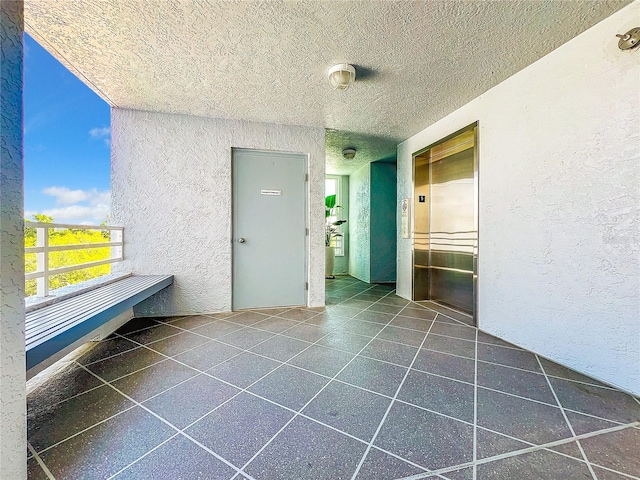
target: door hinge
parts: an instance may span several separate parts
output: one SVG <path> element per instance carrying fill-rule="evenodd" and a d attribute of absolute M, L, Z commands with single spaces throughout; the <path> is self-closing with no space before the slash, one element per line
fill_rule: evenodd
<path fill-rule="evenodd" d="M 305 228 L 305 236 L 308 236 L 309 234 L 309 229 L 307 228 Z"/>
<path fill-rule="evenodd" d="M 305 282 L 305 290 L 308 290 L 309 289 L 309 285 L 308 282 Z"/>
<path fill-rule="evenodd" d="M 305 182 L 308 182 L 309 178 L 309 175 L 307 174 L 305 174 Z"/>

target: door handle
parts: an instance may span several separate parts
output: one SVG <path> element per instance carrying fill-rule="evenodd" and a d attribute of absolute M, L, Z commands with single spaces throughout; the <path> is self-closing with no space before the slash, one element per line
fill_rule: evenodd
<path fill-rule="evenodd" d="M 240 243 L 245 243 L 245 239 L 243 238 L 239 238 L 238 241 Z"/>

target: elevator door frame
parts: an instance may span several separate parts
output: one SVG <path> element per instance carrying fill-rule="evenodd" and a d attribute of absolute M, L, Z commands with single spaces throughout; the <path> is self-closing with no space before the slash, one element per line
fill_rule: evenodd
<path fill-rule="evenodd" d="M 478 275 L 479 235 L 480 235 L 479 226 L 479 122 L 477 121 L 417 151 L 412 154 L 412 204 L 415 203 L 415 179 L 416 175 L 415 170 L 416 157 L 443 143 L 448 141 L 468 131 L 474 131 L 474 227 L 476 231 L 476 237 L 475 244 L 473 248 L 473 309 L 472 316 L 474 325 L 478 326 Z M 411 239 L 412 243 L 411 284 L 412 300 L 415 300 L 415 237 L 414 233 L 415 225 L 415 207 L 412 205 L 411 212 L 411 224 L 412 230 Z M 441 304 L 445 307 L 454 310 L 451 305 Z"/>

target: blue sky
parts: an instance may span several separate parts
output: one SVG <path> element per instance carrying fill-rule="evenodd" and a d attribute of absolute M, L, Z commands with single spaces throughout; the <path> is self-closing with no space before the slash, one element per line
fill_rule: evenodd
<path fill-rule="evenodd" d="M 25 32 L 24 91 L 24 153 L 25 175 L 25 217 L 29 218 L 35 213 L 44 213 L 52 216 L 57 223 L 90 223 L 97 224 L 106 219 L 110 206 L 110 106 L 55 59 Z"/>

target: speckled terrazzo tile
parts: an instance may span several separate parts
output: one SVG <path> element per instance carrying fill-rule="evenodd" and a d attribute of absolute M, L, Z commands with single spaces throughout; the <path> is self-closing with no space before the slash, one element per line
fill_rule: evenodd
<path fill-rule="evenodd" d="M 348 307 L 356 308 L 361 309 L 366 309 L 370 306 L 376 301 L 374 300 L 363 300 L 354 298 L 350 298 L 342 302 L 341 305 Z"/>
<path fill-rule="evenodd" d="M 305 324 L 310 324 L 324 327 L 325 328 L 336 328 L 345 322 L 349 321 L 349 318 L 344 317 L 330 313 L 324 312 L 304 321 Z"/>
<path fill-rule="evenodd" d="M 270 317 L 253 325 L 253 328 L 269 331 L 275 333 L 279 333 L 292 327 L 298 324 L 300 322 L 277 317 Z"/>
<path fill-rule="evenodd" d="M 398 395 L 397 399 L 468 422 L 473 422 L 474 414 L 474 386 L 454 380 L 447 379 L 411 369 Z"/>
<path fill-rule="evenodd" d="M 386 314 L 390 314 L 395 316 L 397 314 L 402 310 L 403 306 L 394 305 L 390 305 L 380 302 L 376 302 L 369 307 L 368 311 L 373 312 L 377 312 Z"/>
<path fill-rule="evenodd" d="M 549 378 L 552 386 L 563 408 L 588 414 L 623 423 L 628 423 L 640 421 L 640 405 L 628 394 L 618 391 L 555 378 Z"/>
<path fill-rule="evenodd" d="M 319 326 L 301 323 L 281 333 L 284 335 L 308 342 L 314 343 L 327 334 L 331 330 Z"/>
<path fill-rule="evenodd" d="M 478 331 L 478 342 L 514 348 L 519 348 L 519 347 L 499 338 L 481 331 Z"/>
<path fill-rule="evenodd" d="M 578 459 L 583 460 L 582 454 L 576 442 L 568 442 L 570 443 L 565 443 L 554 447 L 550 447 L 549 450 L 571 456 Z"/>
<path fill-rule="evenodd" d="M 470 467 L 465 468 L 448 472 L 441 477 L 450 480 L 473 480 L 474 476 L 473 475 L 473 469 L 474 468 Z M 439 477 L 435 476 L 431 478 L 437 479 Z"/>
<path fill-rule="evenodd" d="M 576 435 L 580 435 L 614 427 L 619 426 L 619 423 L 613 422 L 574 412 L 568 411 L 564 411 L 568 418 Z"/>
<path fill-rule="evenodd" d="M 473 457 L 473 426 L 401 403 L 394 403 L 374 444 L 387 451 L 391 452 L 426 468 L 435 469 L 448 467 L 471 461 Z"/>
<path fill-rule="evenodd" d="M 365 441 L 370 441 L 390 403 L 390 399 L 347 385 L 333 381 L 301 412 L 306 415 Z"/>
<path fill-rule="evenodd" d="M 482 386 L 536 400 L 554 405 L 556 404 L 555 398 L 544 375 L 512 368 L 480 362 L 478 362 L 478 384 Z"/>
<path fill-rule="evenodd" d="M 125 335 L 128 339 L 141 344 L 147 344 L 182 332 L 183 331 L 168 324 L 161 324 L 157 326 Z"/>
<path fill-rule="evenodd" d="M 27 401 L 28 410 L 32 411 L 36 411 L 53 404 L 62 401 L 96 387 L 103 383 L 93 375 L 82 368 L 73 363 L 69 363 L 55 375 L 50 377 L 40 385 L 36 387 L 28 394 Z"/>
<path fill-rule="evenodd" d="M 378 339 L 377 338 L 372 340 L 370 344 L 362 351 L 361 355 L 364 356 L 404 366 L 409 366 L 414 358 L 418 348 Z"/>
<path fill-rule="evenodd" d="M 618 473 L 614 472 L 592 465 L 592 467 L 597 476 L 598 480 L 628 480 L 633 477 L 631 477 Z"/>
<path fill-rule="evenodd" d="M 283 362 L 288 360 L 310 346 L 310 343 L 309 343 L 293 338 L 277 335 L 267 340 L 252 348 L 251 351 L 274 359 Z"/>
<path fill-rule="evenodd" d="M 83 365 L 89 364 L 132 349 L 138 347 L 138 345 L 122 337 L 116 337 L 98 342 L 90 342 L 93 344 L 89 350 L 80 357 L 76 359 L 77 362 Z"/>
<path fill-rule="evenodd" d="M 347 480 L 351 478 L 365 449 L 366 445 L 333 430 L 301 417 L 297 417 L 246 467 L 245 471 L 257 480 L 316 480 L 320 479 Z"/>
<path fill-rule="evenodd" d="M 475 341 L 476 335 L 476 329 L 471 327 L 467 327 L 462 325 L 455 325 L 451 324 L 443 323 L 436 321 L 431 328 L 430 333 L 442 335 L 457 338 Z"/>
<path fill-rule="evenodd" d="M 133 403 L 107 385 L 104 385 L 62 402 L 37 411 L 29 411 L 27 417 L 27 435 L 29 441 L 36 451 L 40 451 L 126 409 L 133 407 Z"/>
<path fill-rule="evenodd" d="M 216 318 L 210 316 L 200 315 L 190 315 L 192 316 L 180 317 L 166 322 L 175 327 L 189 330 L 194 328 L 218 321 Z"/>
<path fill-rule="evenodd" d="M 335 306 L 331 306 L 327 307 L 327 313 L 348 318 L 352 318 L 353 317 L 362 311 L 361 309 L 348 307 L 340 305 Z"/>
<path fill-rule="evenodd" d="M 117 378 L 124 376 L 151 365 L 165 360 L 166 357 L 158 353 L 144 347 L 138 347 L 138 348 L 130 350 L 118 355 L 88 365 L 85 367 L 107 381 L 111 381 Z"/>
<path fill-rule="evenodd" d="M 388 324 L 395 316 L 395 314 L 385 313 L 375 311 L 371 310 L 365 310 L 354 317 L 355 319 L 370 322 L 382 324 Z"/>
<path fill-rule="evenodd" d="M 468 325 L 473 325 L 473 320 L 470 316 L 443 306 L 433 302 L 429 301 L 419 302 L 421 307 L 429 309 L 439 313 L 441 317 L 445 316 L 450 318 L 447 321 L 450 319 L 456 322 L 456 323 L 461 322 Z"/>
<path fill-rule="evenodd" d="M 170 359 L 164 361 L 112 382 L 113 386 L 137 401 L 141 402 L 183 381 L 196 375 L 198 373 L 191 368 L 180 364 Z"/>
<path fill-rule="evenodd" d="M 294 308 L 278 314 L 279 317 L 296 321 L 303 321 L 311 318 L 319 314 L 320 312 L 299 308 Z"/>
<path fill-rule="evenodd" d="M 201 374 L 182 383 L 144 402 L 145 406 L 180 429 L 185 427 L 206 414 L 239 392 L 240 390 L 208 376 Z"/>
<path fill-rule="evenodd" d="M 477 469 L 477 480 L 497 480 L 523 478 L 530 480 L 547 480 L 551 479 L 576 480 L 591 480 L 592 477 L 585 463 L 544 450 L 537 451 L 479 465 Z M 526 472 L 526 477 L 521 476 Z"/>
<path fill-rule="evenodd" d="M 135 318 L 129 321 L 119 328 L 114 332 L 122 335 L 126 335 L 133 332 L 144 329 L 156 326 L 160 324 L 158 320 L 163 321 L 169 320 L 167 319 L 150 317 L 148 318 Z"/>
<path fill-rule="evenodd" d="M 393 295 L 389 295 L 382 297 L 379 301 L 379 303 L 398 306 L 403 307 L 407 305 L 412 302 L 407 300 L 396 295 L 391 294 Z"/>
<path fill-rule="evenodd" d="M 313 345 L 306 350 L 287 362 L 289 363 L 326 376 L 332 377 L 340 371 L 355 355 L 340 351 L 317 345 Z"/>
<path fill-rule="evenodd" d="M 255 309 L 251 311 L 271 316 L 276 315 L 285 311 L 289 309 L 290 308 L 284 307 L 278 307 L 274 308 L 256 309 Z"/>
<path fill-rule="evenodd" d="M 517 438 L 539 445 L 571 437 L 571 433 L 559 408 L 554 407 L 500 393 L 478 388 L 478 425 Z"/>
<path fill-rule="evenodd" d="M 262 342 L 274 336 L 274 333 L 255 329 L 249 327 L 228 334 L 218 338 L 218 341 L 243 349 L 249 349 Z"/>
<path fill-rule="evenodd" d="M 378 393 L 392 397 L 396 392 L 407 370 L 405 367 L 398 366 L 363 357 L 358 356 L 335 378 L 342 381 L 368 389 Z"/>
<path fill-rule="evenodd" d="M 430 310 L 418 307 L 415 308 L 409 305 L 404 308 L 400 314 L 404 317 L 414 318 L 426 320 L 434 320 L 436 316 L 436 313 Z"/>
<path fill-rule="evenodd" d="M 56 479 L 91 480 L 107 478 L 120 470 L 170 437 L 175 434 L 175 430 L 139 407 L 134 408 L 112 418 L 58 445 L 42 454 L 42 459 Z"/>
<path fill-rule="evenodd" d="M 477 437 L 477 459 L 483 459 L 531 447 L 531 445 L 500 434 L 488 431 L 482 428 L 478 428 L 476 433 Z"/>
<path fill-rule="evenodd" d="M 632 428 L 628 428 L 610 433 L 605 433 L 592 437 L 581 440 L 581 444 L 589 461 L 598 465 L 630 475 L 636 476 L 640 476 L 640 438 L 640 430 Z"/>
<path fill-rule="evenodd" d="M 232 357 L 241 353 L 242 350 L 219 342 L 215 340 L 213 340 L 178 355 L 174 356 L 175 360 L 193 367 L 199 370 L 204 371 L 227 360 Z"/>
<path fill-rule="evenodd" d="M 592 378 L 551 361 L 540 357 L 540 361 L 547 375 L 580 382 L 601 386 L 607 386 L 602 383 Z"/>
<path fill-rule="evenodd" d="M 448 337 L 429 333 L 422 348 L 443 353 L 462 356 L 473 359 L 475 358 L 475 342 Z"/>
<path fill-rule="evenodd" d="M 209 337 L 206 337 L 188 332 L 183 332 L 152 343 L 146 344 L 147 347 L 153 350 L 168 356 L 174 356 L 210 341 Z"/>
<path fill-rule="evenodd" d="M 353 353 L 357 353 L 371 341 L 371 337 L 367 336 L 359 335 L 343 331 L 335 331 L 330 333 L 324 338 L 318 341 L 318 345 L 322 345 Z"/>
<path fill-rule="evenodd" d="M 417 356 L 412 368 L 463 381 L 473 383 L 475 376 L 475 361 L 472 359 L 421 349 Z"/>
<path fill-rule="evenodd" d="M 27 462 L 27 480 L 49 480 L 48 476 L 41 467 L 35 458 L 31 457 Z"/>
<path fill-rule="evenodd" d="M 270 316 L 266 315 L 252 311 L 243 311 L 229 318 L 225 319 L 230 322 L 246 326 L 250 326 L 266 319 Z"/>
<path fill-rule="evenodd" d="M 188 480 L 229 480 L 237 471 L 183 436 L 179 434 L 116 476 L 114 480 L 177 480 L 181 479 Z"/>
<path fill-rule="evenodd" d="M 425 472 L 425 470 L 419 468 L 390 455 L 373 447 L 368 453 L 358 474 L 355 480 L 394 480 Z"/>
<path fill-rule="evenodd" d="M 381 331 L 377 337 L 379 339 L 391 341 L 417 347 L 421 345 L 426 333 L 419 331 L 406 329 L 388 325 Z"/>
<path fill-rule="evenodd" d="M 276 433 L 291 419 L 293 413 L 266 401 L 246 393 L 242 393 L 237 396 L 187 429 L 186 433 L 235 465 L 241 466 L 246 462 Z"/>
<path fill-rule="evenodd" d="M 343 324 L 337 329 L 340 331 L 344 331 L 356 334 L 372 337 L 376 336 L 384 327 L 384 325 L 376 323 L 358 320 L 354 318 Z"/>
<path fill-rule="evenodd" d="M 430 329 L 433 322 L 432 320 L 421 319 L 403 316 L 403 312 L 402 312 L 391 321 L 390 325 L 419 331 L 422 332 L 426 332 Z"/>
<path fill-rule="evenodd" d="M 226 361 L 218 365 L 207 371 L 207 373 L 241 388 L 245 388 L 280 365 L 280 362 L 259 356 L 251 353 L 245 352 Z"/>
<path fill-rule="evenodd" d="M 284 365 L 271 373 L 249 388 L 248 391 L 269 399 L 279 404 L 297 411 L 305 405 L 322 387 L 328 383 L 329 379 L 288 365 Z"/>
<path fill-rule="evenodd" d="M 529 370 L 540 373 L 542 372 L 537 361 L 536 357 L 533 353 L 522 350 L 503 347 L 494 345 L 482 344 L 478 343 L 478 360 Z"/>
<path fill-rule="evenodd" d="M 192 331 L 195 333 L 206 336 L 212 339 L 217 339 L 223 336 L 228 334 L 245 328 L 243 325 L 239 324 L 232 323 L 226 320 L 220 320 L 222 321 L 215 322 L 198 327 L 194 328 Z"/>

